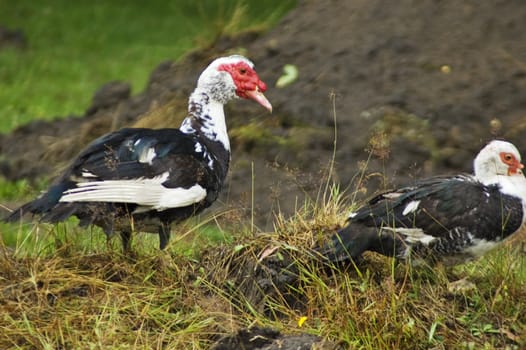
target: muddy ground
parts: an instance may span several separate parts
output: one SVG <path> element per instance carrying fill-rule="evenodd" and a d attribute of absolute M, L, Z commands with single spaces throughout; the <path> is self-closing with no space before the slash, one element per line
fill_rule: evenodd
<path fill-rule="evenodd" d="M 220 202 L 210 210 L 219 210 L 222 205 L 250 208 L 251 187 L 255 185 L 256 221 L 263 229 L 271 228 L 274 209 L 290 215 L 306 195 L 316 197 L 333 154 L 335 129 L 337 133 L 337 148 L 332 179 L 351 191 L 358 189 L 366 196 L 379 189 L 409 182 L 416 177 L 471 170 L 473 157 L 486 141 L 496 136 L 510 139 L 526 154 L 526 34 L 524 27 L 526 8 L 522 0 L 467 1 L 443 0 L 404 0 L 389 2 L 380 0 L 332 1 L 303 1 L 273 29 L 264 34 L 250 33 L 237 38 L 222 38 L 211 48 L 191 54 L 180 63 L 163 62 L 153 71 L 148 88 L 138 96 L 131 96 L 127 82 L 112 82 L 96 92 L 84 115 L 48 122 L 37 121 L 0 137 L 0 174 L 10 179 L 52 176 L 89 141 L 102 134 L 125 125 L 177 127 L 184 115 L 186 100 L 200 71 L 213 57 L 242 48 L 256 64 L 257 71 L 270 87 L 267 96 L 275 107 L 271 116 L 256 104 L 239 101 L 226 108 L 233 146 L 233 164 L 227 185 Z M 273 87 L 285 64 L 293 64 L 299 69 L 299 77 L 294 83 L 280 89 Z M 356 180 L 365 163 L 366 185 L 358 184 Z"/>

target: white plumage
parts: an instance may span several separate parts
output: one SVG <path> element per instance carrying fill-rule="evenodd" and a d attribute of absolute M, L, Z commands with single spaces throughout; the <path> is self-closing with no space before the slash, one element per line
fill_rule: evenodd
<path fill-rule="evenodd" d="M 78 183 L 76 188 L 65 191 L 63 196 L 61 197 L 60 202 L 106 202 L 135 203 L 142 207 L 147 207 L 151 210 L 162 210 L 187 206 L 202 201 L 206 196 L 206 190 L 197 184 L 189 188 L 167 188 L 161 184 L 168 179 L 169 173 L 167 172 L 159 176 L 152 178 L 147 178 L 124 180 L 113 180 L 97 181 Z"/>

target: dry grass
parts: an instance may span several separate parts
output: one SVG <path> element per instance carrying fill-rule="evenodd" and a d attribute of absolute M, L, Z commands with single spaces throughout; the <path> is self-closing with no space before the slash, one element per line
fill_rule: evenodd
<path fill-rule="evenodd" d="M 520 245 L 504 247 L 482 260 L 447 270 L 441 266 L 414 268 L 371 254 L 356 266 L 327 266 L 317 261 L 308 248 L 343 222 L 346 199 L 332 186 L 326 192 L 321 194 L 322 204 L 307 203 L 291 218 L 276 217 L 275 232 L 251 235 L 242 230 L 236 242 L 201 250 L 196 258 L 180 254 L 176 242 L 165 252 L 138 252 L 134 258 L 121 256 L 116 249 L 101 248 L 95 253 L 75 246 L 75 242 L 64 243 L 51 254 L 39 254 L 39 245 L 28 255 L 2 247 L 0 257 L 0 291 L 1 295 L 0 348 L 45 349 L 85 348 L 102 349 L 134 348 L 139 349 L 207 349 L 220 336 L 248 326 L 271 326 L 285 333 L 305 332 L 342 343 L 345 347 L 370 349 L 393 348 L 520 348 L 526 345 L 526 304 L 526 257 Z M 449 282 L 467 276 L 477 287 L 462 294 L 448 291 Z M 303 317 L 308 319 L 300 326 L 297 321 Z"/>
<path fill-rule="evenodd" d="M 218 245 L 204 244 L 198 232 L 205 223 L 218 223 L 215 217 L 179 228 L 181 232 L 165 251 L 155 249 L 157 242 L 153 235 L 143 235 L 135 241 L 136 256 L 121 256 L 118 244 L 106 247 L 102 233 L 95 231 L 90 235 L 68 223 L 36 230 L 30 235 L 20 234 L 14 248 L 0 247 L 0 348 L 41 349 L 207 349 L 223 335 L 251 326 L 272 327 L 284 333 L 304 333 L 317 335 L 334 343 L 322 348 L 333 349 L 336 342 L 346 348 L 375 349 L 483 349 L 518 349 L 526 347 L 526 252 L 520 238 L 477 261 L 448 269 L 440 265 L 413 267 L 373 254 L 368 254 L 355 265 L 326 265 L 310 249 L 343 223 L 346 215 L 355 203 L 356 192 L 342 192 L 329 181 L 324 181 L 316 198 L 300 205 L 291 219 L 277 214 L 273 232 L 254 232 L 251 222 L 232 212 L 223 214 L 222 228 L 227 227 L 235 241 Z M 462 291 L 453 291 L 451 282 L 468 277 L 475 287 Z M 360 192 L 365 174 L 356 174 L 354 188 Z M 332 178 L 334 164 L 332 160 L 323 178 Z"/>
<path fill-rule="evenodd" d="M 30 349 L 89 348 L 182 348 L 194 347 L 205 348 L 212 335 L 227 330 L 221 328 L 224 315 L 216 312 L 205 312 L 199 305 L 198 300 L 201 296 L 193 284 L 194 264 L 188 258 L 161 253 L 157 256 L 143 257 L 133 261 L 112 252 L 89 255 L 62 255 L 59 250 L 57 256 L 42 259 L 36 258 L 15 259 L 4 251 L 2 259 L 2 314 L 0 344 L 1 349 L 17 347 Z"/>

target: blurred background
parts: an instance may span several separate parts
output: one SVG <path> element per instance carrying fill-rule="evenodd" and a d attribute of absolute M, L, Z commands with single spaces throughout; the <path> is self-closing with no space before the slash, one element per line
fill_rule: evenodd
<path fill-rule="evenodd" d="M 193 1 L 113 1 L 73 2 L 61 0 L 0 2 L 0 199 L 9 208 L 37 194 L 79 150 L 95 137 L 124 126 L 178 127 L 186 111 L 186 100 L 200 72 L 213 58 L 227 53 L 242 53 L 254 61 L 259 75 L 270 86 L 266 94 L 275 109 L 270 117 L 258 106 L 238 102 L 227 107 L 227 120 L 233 147 L 232 169 L 220 202 L 211 207 L 237 208 L 241 215 L 252 216 L 261 229 L 271 229 L 276 211 L 289 216 L 306 199 L 319 200 L 328 181 L 337 183 L 353 197 L 368 197 L 376 192 L 426 176 L 472 170 L 472 158 L 489 139 L 506 138 L 526 153 L 526 35 L 524 29 L 525 7 L 522 1 L 401 0 L 393 3 L 380 0 L 342 1 L 251 1 L 247 0 Z"/>

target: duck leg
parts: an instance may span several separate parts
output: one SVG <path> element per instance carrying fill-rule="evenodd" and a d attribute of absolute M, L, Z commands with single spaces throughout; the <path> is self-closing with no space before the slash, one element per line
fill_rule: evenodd
<path fill-rule="evenodd" d="M 161 223 L 159 226 L 158 235 L 159 233 L 160 249 L 162 250 L 165 248 L 169 241 L 170 237 L 170 228 L 171 230 L 170 224 L 166 223 Z"/>
<path fill-rule="evenodd" d="M 121 230 L 120 232 L 120 236 L 122 241 L 123 249 L 123 253 L 125 254 L 131 251 L 131 231 L 127 230 Z"/>

